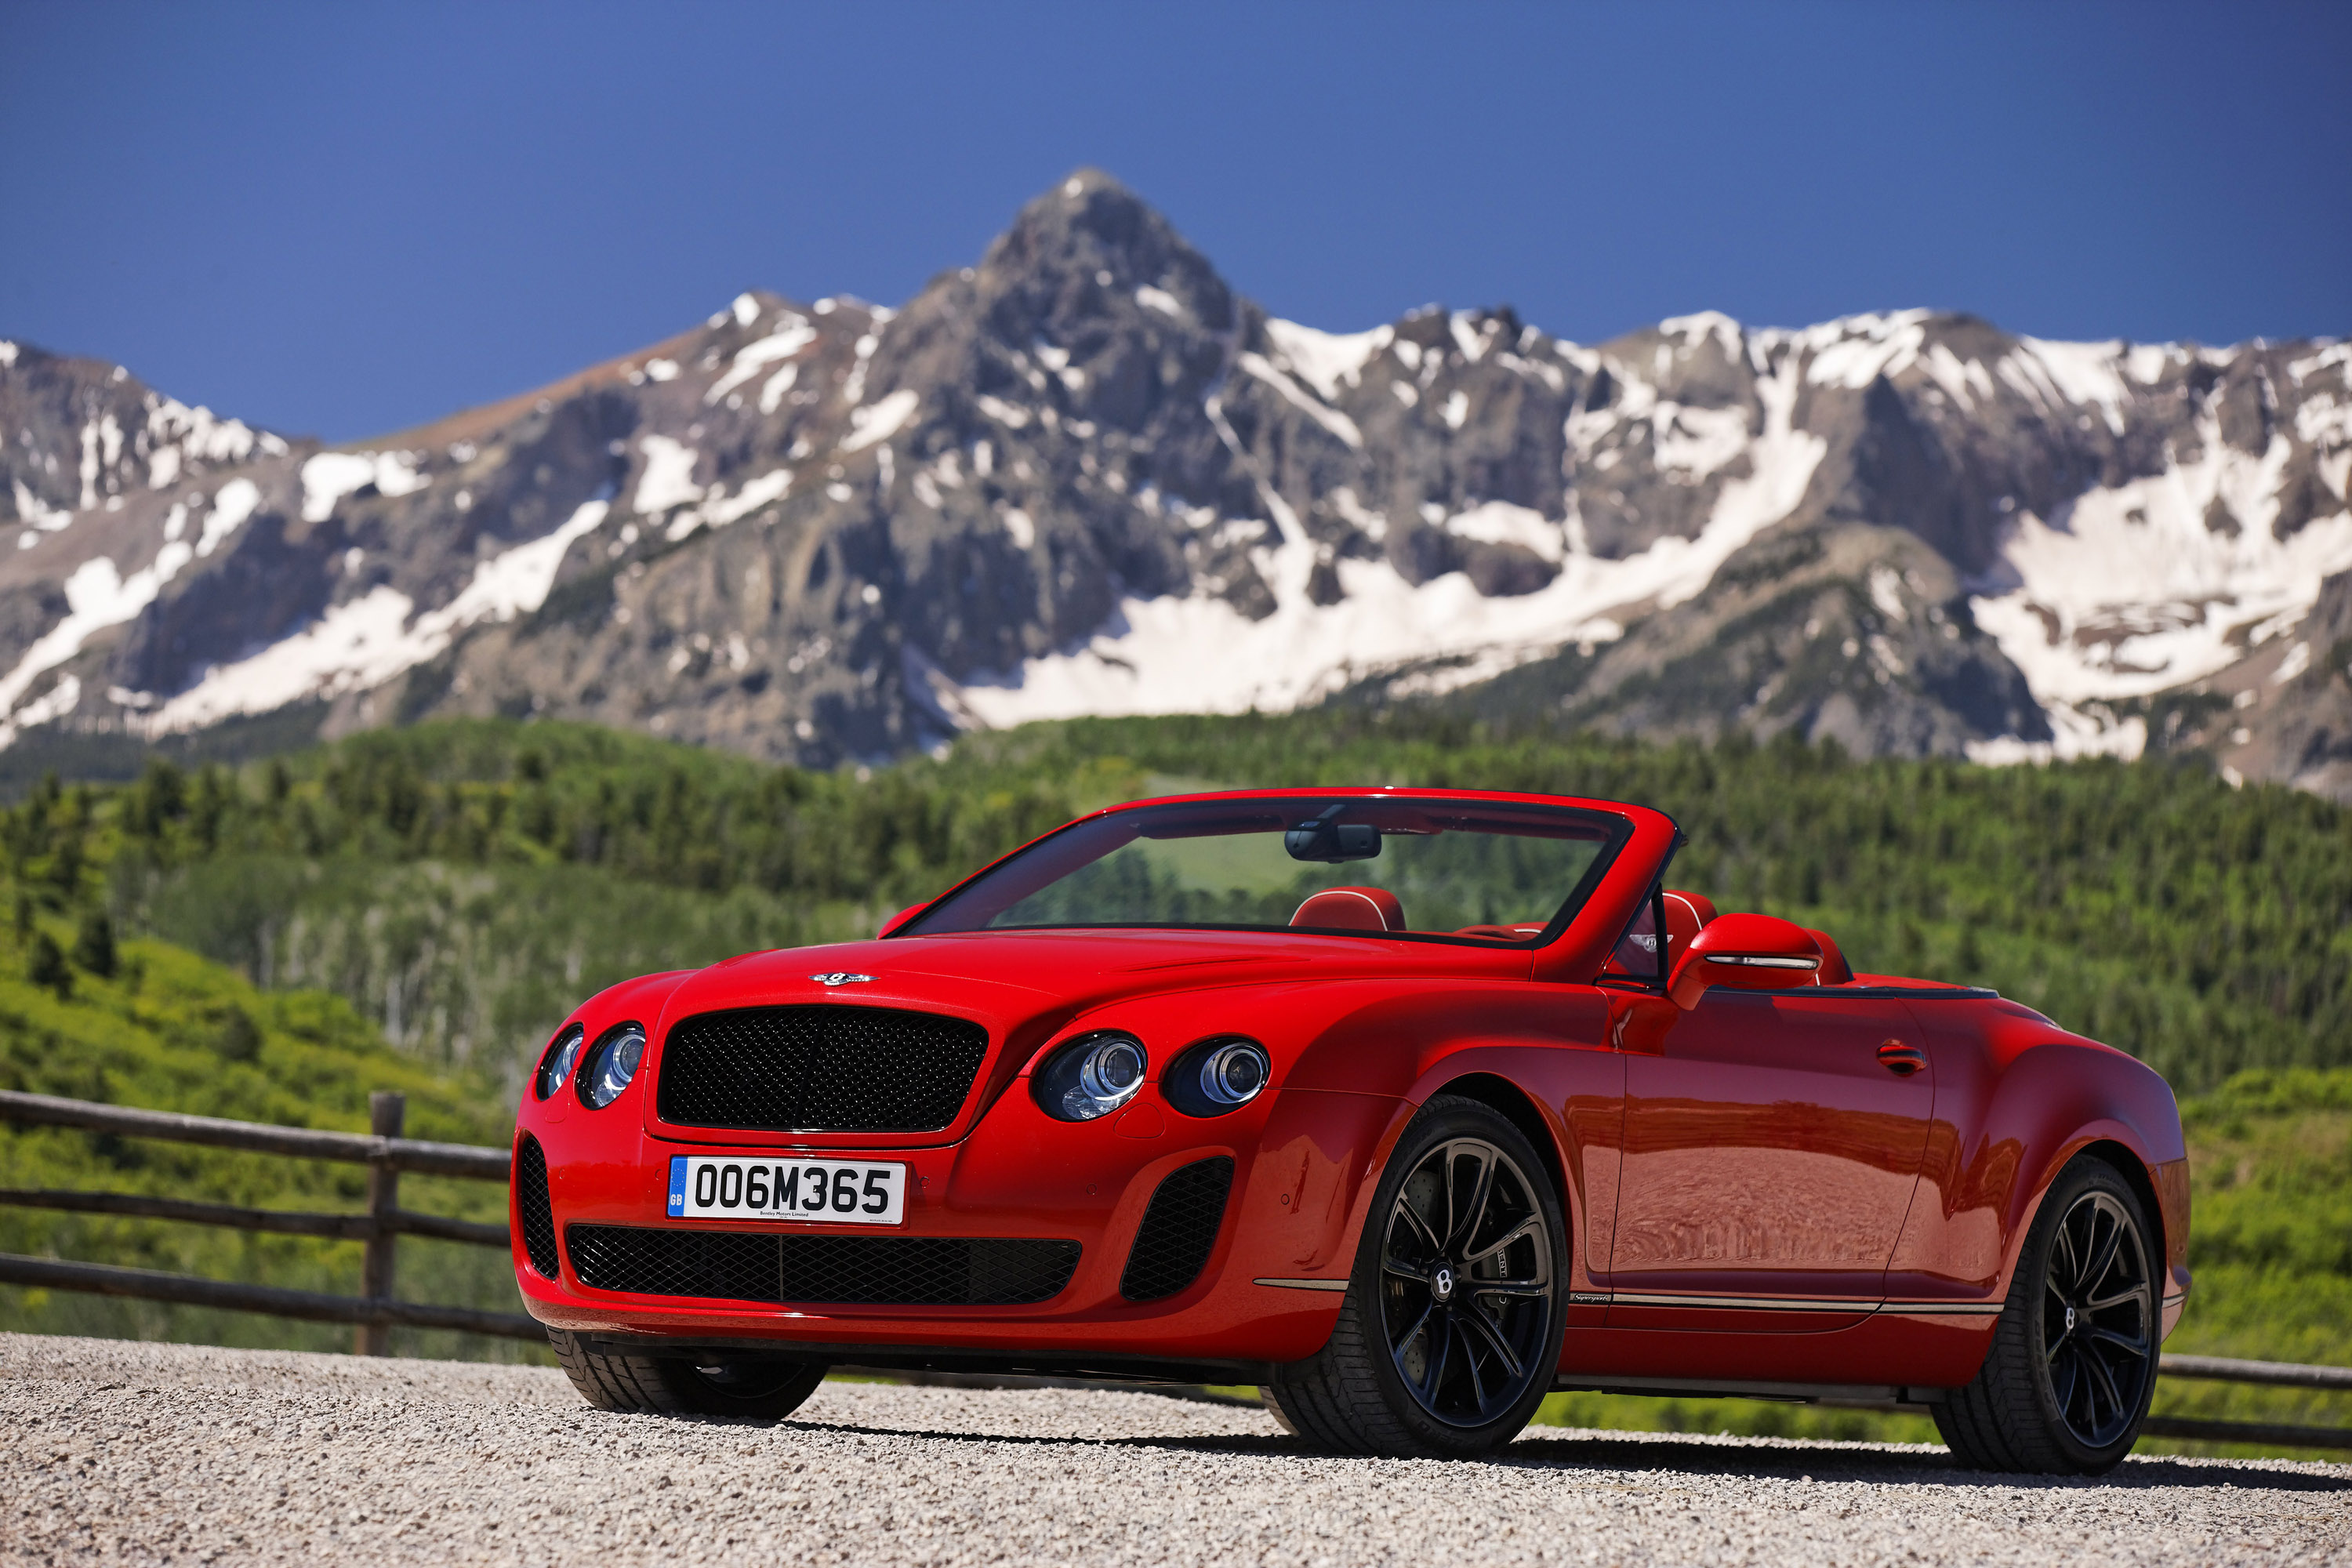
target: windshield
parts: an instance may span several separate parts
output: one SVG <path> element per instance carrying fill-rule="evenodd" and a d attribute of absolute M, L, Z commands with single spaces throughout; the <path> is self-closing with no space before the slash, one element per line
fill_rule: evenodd
<path fill-rule="evenodd" d="M 1141 805 L 1075 823 L 994 867 L 903 928 L 904 935 L 1080 927 L 1288 928 L 1532 945 L 1558 931 L 1582 903 L 1631 826 L 1613 815 L 1560 806 L 1411 797 L 1336 795 L 1321 799 L 1258 797 Z"/>

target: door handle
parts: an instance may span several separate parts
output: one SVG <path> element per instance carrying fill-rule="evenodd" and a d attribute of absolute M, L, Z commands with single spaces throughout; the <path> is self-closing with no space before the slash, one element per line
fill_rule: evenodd
<path fill-rule="evenodd" d="M 1921 1070 L 1927 1065 L 1924 1054 L 1916 1048 L 1898 1039 L 1888 1039 L 1877 1048 L 1877 1058 L 1881 1064 L 1899 1076 L 1909 1076 Z"/>

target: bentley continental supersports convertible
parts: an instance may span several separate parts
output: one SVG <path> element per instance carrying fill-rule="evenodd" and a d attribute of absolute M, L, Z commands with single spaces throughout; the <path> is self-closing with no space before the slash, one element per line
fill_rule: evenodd
<path fill-rule="evenodd" d="M 2188 1168 L 2174 1097 L 2150 1068 L 1990 991 L 1851 970 L 1830 935 L 1669 888 L 1676 824 L 1635 805 L 1526 795 L 1335 788 L 1165 798 L 1097 812 L 1045 836 L 887 924 L 876 941 L 761 952 L 618 984 L 586 1002 L 549 1042 L 520 1112 L 511 1195 L 519 1285 L 585 1398 L 609 1409 L 778 1419 L 802 1403 L 832 1364 L 1257 1384 L 1278 1422 L 1319 1447 L 1397 1456 L 1478 1456 L 1511 1440 L 1549 1390 L 1667 1391 L 1924 1407 L 1963 1463 L 1990 1469 L 2099 1473 L 2131 1449 L 2187 1289 Z"/>

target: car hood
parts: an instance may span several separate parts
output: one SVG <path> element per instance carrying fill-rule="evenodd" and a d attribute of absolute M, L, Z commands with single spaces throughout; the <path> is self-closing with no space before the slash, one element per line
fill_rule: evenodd
<path fill-rule="evenodd" d="M 1380 937 L 1324 936 L 1282 932 L 1091 930 L 906 937 L 747 953 L 688 976 L 670 1001 L 669 1018 L 714 1008 L 831 999 L 873 1005 L 962 1002 L 975 1011 L 998 1015 L 1087 1009 L 1127 997 L 1233 984 L 1403 975 L 1525 974 L 1528 952 Z"/>

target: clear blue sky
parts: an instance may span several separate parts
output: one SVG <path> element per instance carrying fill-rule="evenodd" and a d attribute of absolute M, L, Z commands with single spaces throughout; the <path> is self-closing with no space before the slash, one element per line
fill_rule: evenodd
<path fill-rule="evenodd" d="M 514 392 L 683 329 L 751 285 L 805 300 L 843 291 L 893 304 L 979 252 L 1022 203 L 1083 163 L 1105 166 L 1169 214 L 1236 287 L 1280 314 L 1336 331 L 1366 327 L 1419 303 L 1516 304 L 1528 321 L 1586 342 L 1700 308 L 1780 326 L 1913 304 L 1969 310 L 2040 336 L 2217 341 L 2352 332 L 2352 5 L 123 5 L 0 1 L 0 335 L 119 361 L 170 393 L 285 429 L 353 439 Z"/>

